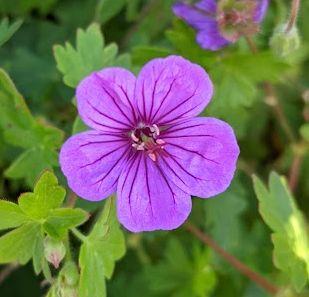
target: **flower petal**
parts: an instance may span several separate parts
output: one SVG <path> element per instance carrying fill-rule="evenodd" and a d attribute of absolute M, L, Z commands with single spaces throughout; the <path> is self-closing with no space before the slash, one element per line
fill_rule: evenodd
<path fill-rule="evenodd" d="M 118 134 L 114 134 L 106 132 L 90 131 L 75 135 L 69 138 L 62 147 L 60 154 L 60 162 L 61 168 L 68 181 L 70 188 L 82 198 L 95 201 L 104 199 L 115 192 L 119 176 L 130 151 L 130 144 L 128 144 L 128 139 Z"/>
<path fill-rule="evenodd" d="M 212 24 L 200 31 L 198 33 L 196 37 L 197 42 L 199 43 L 202 48 L 214 51 L 218 50 L 224 47 L 229 44 L 231 42 L 227 40 L 220 34 L 217 22 L 216 24 Z"/>
<path fill-rule="evenodd" d="M 255 0 L 258 2 L 255 14 L 254 19 L 255 22 L 260 23 L 262 21 L 266 14 L 269 3 L 269 0 Z"/>
<path fill-rule="evenodd" d="M 78 85 L 76 93 L 77 101 L 78 111 L 82 119 L 88 126 L 97 130 L 106 131 L 115 131 L 128 130 L 135 124 L 136 118 L 133 106 L 133 97 L 136 78 L 131 72 L 121 68 L 107 68 L 101 71 L 93 73 L 87 77 Z"/>
<path fill-rule="evenodd" d="M 216 0 L 202 0 L 195 4 L 196 7 L 201 9 L 205 11 L 210 14 L 216 14 L 217 6 Z"/>
<path fill-rule="evenodd" d="M 185 21 L 194 28 L 200 30 L 206 27 L 207 27 L 209 22 L 214 23 L 215 19 L 216 5 L 214 11 L 213 9 L 211 1 L 206 1 L 204 0 L 194 6 L 195 5 L 192 5 L 180 2 L 176 3 L 173 7 L 173 10 L 174 14 Z"/>
<path fill-rule="evenodd" d="M 163 59 L 155 59 L 146 64 L 141 71 L 137 79 L 135 94 L 138 109 L 143 121 L 147 124 L 152 124 L 163 125 L 169 123 L 176 122 L 199 114 L 205 107 L 212 97 L 213 91 L 213 85 L 208 75 L 204 69 L 198 65 L 178 56 L 170 56 Z"/>
<path fill-rule="evenodd" d="M 161 133 L 161 137 L 166 143 L 164 146 L 168 156 L 161 155 L 158 161 L 165 173 L 176 185 L 189 194 L 203 198 L 207 198 L 218 194 L 226 190 L 232 179 L 236 168 L 236 164 L 239 153 L 239 148 L 232 128 L 226 123 L 220 120 L 213 118 L 199 118 L 194 118 L 174 126 Z"/>
<path fill-rule="evenodd" d="M 166 178 L 160 167 L 143 153 L 138 153 L 128 166 L 123 171 L 119 179 L 117 191 L 117 205 L 118 217 L 121 223 L 129 230 L 133 232 L 149 231 L 162 229 L 163 230 L 169 230 L 174 229 L 181 225 L 187 218 L 191 210 L 191 197 L 177 187 Z"/>

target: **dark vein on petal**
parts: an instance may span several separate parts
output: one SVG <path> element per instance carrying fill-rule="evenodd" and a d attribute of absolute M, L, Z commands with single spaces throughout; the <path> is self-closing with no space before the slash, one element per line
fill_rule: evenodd
<path fill-rule="evenodd" d="M 179 145 L 172 143 L 167 143 L 165 144 L 171 145 L 178 148 L 191 153 L 196 154 L 201 157 L 207 161 L 212 162 L 218 165 L 222 165 L 221 164 L 214 160 L 210 159 L 207 158 L 197 151 L 190 150 Z"/>
<path fill-rule="evenodd" d="M 87 102 L 90 106 L 91 107 L 98 113 L 103 116 L 113 121 L 126 127 L 129 127 L 129 125 L 125 123 L 114 118 L 107 115 L 101 111 L 99 110 L 90 103 L 88 99 Z"/>
<path fill-rule="evenodd" d="M 118 159 L 113 165 L 107 173 L 105 173 L 103 177 L 102 177 L 93 184 L 92 185 L 92 186 L 98 183 L 100 183 L 99 188 L 99 190 L 103 182 L 108 176 L 120 161 L 121 159 L 122 161 L 123 157 L 128 151 L 126 150 Z"/>
<path fill-rule="evenodd" d="M 177 138 L 176 139 L 188 137 L 208 137 L 217 138 L 213 135 L 206 135 L 198 134 L 196 135 L 182 135 L 170 136 L 166 135 L 168 136 L 164 136 L 164 139 L 173 139 Z"/>
<path fill-rule="evenodd" d="M 164 125 L 169 124 L 174 121 L 180 119 L 184 116 L 189 113 L 193 110 L 197 108 L 200 104 L 199 104 L 195 106 L 189 110 L 186 110 L 188 111 L 182 113 L 182 114 L 171 120 L 169 120 L 165 122 L 161 123 L 161 125 Z"/>
<path fill-rule="evenodd" d="M 135 110 L 132 103 L 123 87 L 120 85 L 118 85 L 122 91 L 126 98 L 131 108 L 133 117 L 134 117 L 134 121 L 136 122 L 137 120 L 135 112 Z"/>
<path fill-rule="evenodd" d="M 176 80 L 176 78 L 174 78 L 174 79 L 170 85 L 170 87 L 166 94 L 162 100 L 162 101 L 159 107 L 152 118 L 152 120 L 154 120 L 160 110 L 164 103 L 166 99 L 169 95 L 172 89 L 173 85 Z"/>
<path fill-rule="evenodd" d="M 162 160 L 169 169 L 175 174 L 177 178 L 179 178 L 180 181 L 187 187 L 189 187 L 185 182 L 175 171 L 168 163 L 165 159 L 164 157 L 161 158 Z"/>
<path fill-rule="evenodd" d="M 187 126 L 179 128 L 172 130 L 170 129 L 175 128 L 175 125 L 170 127 L 165 130 L 162 131 L 161 134 L 165 134 L 172 133 L 184 130 L 198 127 L 203 126 L 205 126 L 205 124 L 196 124 L 198 125 Z M 181 125 L 184 123 L 179 124 Z"/>
<path fill-rule="evenodd" d="M 154 102 L 154 98 L 157 85 L 159 79 L 160 78 L 156 79 L 154 85 L 152 93 L 151 106 L 149 115 L 148 122 L 150 122 L 152 117 L 151 117 L 153 109 Z"/>
<path fill-rule="evenodd" d="M 149 202 L 151 210 L 152 216 L 153 217 L 154 217 L 152 204 L 150 191 L 149 182 L 148 167 L 147 163 L 146 156 L 144 156 L 145 174 L 146 172 L 146 182 L 147 190 L 149 198 Z"/>
<path fill-rule="evenodd" d="M 144 94 L 145 90 L 145 81 L 143 80 L 142 94 L 143 106 L 143 116 L 146 121 L 147 121 L 146 105 L 145 92 Z"/>
<path fill-rule="evenodd" d="M 124 137 L 123 139 L 112 140 L 104 141 L 100 141 L 88 142 L 83 144 L 78 147 L 79 148 L 81 148 L 89 145 L 98 144 L 110 143 L 119 142 L 123 142 L 125 141 Z"/>
<path fill-rule="evenodd" d="M 94 120 L 88 116 L 87 115 L 87 119 L 94 123 L 94 124 L 98 125 L 102 127 L 107 127 L 105 128 L 113 129 L 118 131 L 122 131 L 120 132 L 114 132 L 117 133 L 122 133 L 126 131 L 129 131 L 129 129 L 120 128 L 116 127 L 114 127 L 100 123 Z"/>
<path fill-rule="evenodd" d="M 99 81 L 101 86 L 103 89 L 112 100 L 120 112 L 128 121 L 131 125 L 134 125 L 130 118 L 129 118 L 121 108 L 119 104 L 118 104 L 116 99 L 107 89 L 104 85 L 104 83 L 101 77 L 97 74 L 95 74 L 95 75 Z"/>
<path fill-rule="evenodd" d="M 93 165 L 98 162 L 102 160 L 109 155 L 110 155 L 115 152 L 128 145 L 127 144 L 127 143 L 123 145 L 105 154 L 99 158 L 92 162 L 88 164 L 81 166 L 80 165 L 80 169 L 82 169 L 88 166 Z"/>
<path fill-rule="evenodd" d="M 166 113 L 159 117 L 159 119 L 156 119 L 156 122 L 160 122 L 162 120 L 167 116 L 171 114 L 171 113 L 177 109 L 182 105 L 189 101 L 189 100 L 196 95 L 196 89 L 193 94 L 189 97 L 180 103 L 175 106 L 175 107 L 168 111 Z M 184 114 L 188 113 L 189 112 L 199 106 L 201 104 L 199 104 L 194 107 L 194 108 L 190 110 L 185 112 Z M 179 118 L 184 115 L 182 114 L 183 115 L 176 117 Z"/>
<path fill-rule="evenodd" d="M 138 171 L 139 171 L 141 160 L 141 155 L 142 157 L 141 153 L 139 156 L 140 156 L 138 163 L 137 167 L 136 165 L 136 170 L 132 181 L 130 191 L 128 196 L 129 200 L 128 203 L 129 201 L 130 210 L 133 221 L 134 220 L 132 212 L 131 201 L 131 196 L 134 184 L 135 184 Z"/>
<path fill-rule="evenodd" d="M 171 158 L 182 170 L 193 178 L 199 180 L 206 181 L 211 181 L 209 180 L 205 180 L 207 179 L 200 178 L 192 174 L 188 171 L 177 161 L 175 157 L 176 157 L 176 156 L 169 153 L 168 154 L 170 158 L 171 156 Z"/>
<path fill-rule="evenodd" d="M 166 177 L 163 172 L 163 171 L 159 165 L 157 163 L 157 167 L 162 176 L 166 183 L 172 195 L 173 199 L 174 207 L 177 204 L 175 199 L 175 195 L 176 196 L 169 183 Z"/>

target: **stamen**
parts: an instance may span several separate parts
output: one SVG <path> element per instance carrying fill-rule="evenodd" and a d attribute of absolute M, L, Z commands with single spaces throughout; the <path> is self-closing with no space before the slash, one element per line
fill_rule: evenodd
<path fill-rule="evenodd" d="M 156 155 L 153 153 L 149 153 L 148 155 L 151 159 L 152 160 L 155 162 L 157 159 Z"/>
<path fill-rule="evenodd" d="M 161 145 L 165 144 L 165 141 L 161 139 L 157 139 L 156 142 L 156 143 Z"/>
<path fill-rule="evenodd" d="M 136 142 L 139 142 L 139 140 L 136 136 L 134 132 L 132 132 L 131 135 L 132 140 Z"/>
<path fill-rule="evenodd" d="M 160 131 L 157 125 L 155 124 L 154 123 L 152 127 L 154 128 L 154 133 L 155 131 L 157 137 L 158 136 L 160 135 Z"/>
<path fill-rule="evenodd" d="M 163 153 L 163 152 L 165 141 L 161 139 L 157 139 L 157 138 L 160 134 L 160 130 L 158 126 L 154 124 L 150 126 L 145 125 L 142 123 L 140 123 L 137 128 L 133 131 L 132 131 L 130 135 L 132 140 L 135 143 L 132 143 L 132 147 L 139 151 L 145 151 L 151 160 L 156 161 L 159 153 Z"/>

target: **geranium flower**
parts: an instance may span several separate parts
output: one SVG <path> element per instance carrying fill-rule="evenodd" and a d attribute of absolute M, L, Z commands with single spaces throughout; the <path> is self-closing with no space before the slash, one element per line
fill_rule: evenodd
<path fill-rule="evenodd" d="M 268 0 L 201 0 L 194 4 L 189 4 L 182 1 L 177 3 L 173 6 L 173 10 L 176 15 L 185 21 L 191 26 L 197 30 L 197 34 L 196 38 L 201 47 L 207 49 L 214 51 L 237 41 L 240 37 L 245 35 L 249 36 L 255 34 L 259 31 L 259 24 L 263 19 L 266 13 L 268 6 Z"/>
<path fill-rule="evenodd" d="M 79 84 L 76 94 L 78 111 L 81 118 L 92 130 L 75 135 L 68 139 L 61 149 L 60 158 L 61 167 L 72 190 L 85 199 L 93 201 L 102 200 L 117 191 L 117 211 L 120 222 L 128 229 L 134 232 L 147 231 L 160 229 L 167 230 L 177 228 L 185 221 L 191 210 L 191 195 L 206 198 L 216 195 L 226 190 L 232 179 L 236 166 L 239 149 L 232 128 L 226 123 L 218 119 L 203 117 L 195 118 L 209 102 L 213 93 L 213 87 L 208 75 L 203 68 L 179 56 L 171 56 L 163 59 L 154 59 L 144 66 L 137 78 L 130 72 L 121 68 L 107 68 L 91 74 Z"/>

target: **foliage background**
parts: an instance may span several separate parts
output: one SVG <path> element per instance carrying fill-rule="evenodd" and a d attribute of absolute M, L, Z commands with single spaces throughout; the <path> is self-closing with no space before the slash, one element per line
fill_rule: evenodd
<path fill-rule="evenodd" d="M 0 47 L 0 65 L 10 76 L 29 108 L 29 114 L 21 116 L 18 112 L 13 119 L 8 116 L 12 110 L 1 103 L 0 110 L 0 196 L 15 203 L 20 193 L 32 191 L 34 183 L 43 169 L 53 168 L 61 184 L 66 185 L 57 165 L 57 152 L 63 140 L 62 129 L 66 137 L 84 128 L 76 117 L 76 110 L 72 102 L 76 83 L 89 72 L 111 65 L 122 65 L 136 72 L 147 61 L 153 57 L 171 54 L 180 54 L 202 65 L 210 74 L 215 83 L 216 93 L 212 103 L 204 114 L 225 119 L 235 128 L 241 147 L 241 155 L 237 174 L 229 190 L 218 198 L 205 201 L 194 199 L 194 208 L 190 218 L 208 233 L 223 248 L 279 286 L 291 288 L 303 277 L 284 268 L 286 259 L 277 259 L 277 269 L 273 264 L 271 233 L 289 237 L 296 243 L 292 230 L 288 231 L 277 230 L 270 221 L 280 213 L 280 205 L 288 203 L 289 199 L 285 186 L 273 176 L 275 190 L 268 195 L 281 199 L 264 208 L 273 210 L 274 214 L 263 213 L 262 204 L 268 202 L 264 187 L 256 180 L 256 191 L 262 205 L 260 215 L 251 177 L 253 173 L 265 181 L 272 170 L 288 177 L 297 156 L 300 162 L 299 177 L 294 191 L 295 201 L 305 217 L 309 212 L 309 155 L 303 147 L 308 140 L 309 98 L 309 20 L 305 13 L 309 11 L 309 1 L 303 1 L 298 22 L 302 44 L 299 49 L 283 59 L 272 54 L 269 48 L 269 40 L 276 26 L 287 17 L 290 1 L 278 0 L 272 1 L 265 21 L 255 40 L 260 50 L 259 54 L 253 56 L 244 40 L 218 53 L 204 51 L 194 42 L 194 31 L 173 16 L 171 9 L 172 0 L 0 0 L 0 20 L 8 17 L 11 24 L 19 20 L 12 29 L 12 37 Z M 125 232 L 127 250 L 125 256 L 118 262 L 112 279 L 107 282 L 108 296 L 225 296 L 261 297 L 268 295 L 256 285 L 240 274 L 181 227 L 174 232 L 156 232 L 136 235 Z M 0 285 L 0 296 L 20 297 L 25 296 L 41 296 L 47 291 L 40 284 L 44 277 L 34 275 L 32 264 L 28 264 L 16 271 Z M 286 134 L 279 121 L 274 107 L 270 103 L 263 89 L 264 80 L 272 83 L 283 111 L 292 130 L 293 139 Z M 78 199 L 77 206 L 96 215 L 101 203 L 91 204 Z M 77 28 L 86 29 L 91 23 L 97 23 L 84 32 L 78 32 L 82 47 L 74 51 L 70 46 L 62 47 L 67 40 L 75 47 Z M 0 22 L 0 36 L 8 33 Z M 80 228 L 86 232 L 91 224 L 91 220 Z M 293 252 L 286 257 L 297 262 L 297 258 Z M 305 238 L 308 228 L 304 226 L 300 237 Z M 80 56 L 83 48 L 92 58 Z M 15 125 L 22 117 L 25 122 L 16 129 Z M 73 247 L 78 247 L 78 242 L 73 239 Z M 14 128 L 8 126 L 11 120 Z M 100 29 L 105 37 L 103 42 Z"/>

